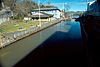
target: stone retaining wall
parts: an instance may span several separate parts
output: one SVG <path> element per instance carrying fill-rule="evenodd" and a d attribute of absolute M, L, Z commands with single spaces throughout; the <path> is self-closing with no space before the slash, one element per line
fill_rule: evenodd
<path fill-rule="evenodd" d="M 38 32 L 44 29 L 56 24 L 62 21 L 62 19 L 55 19 L 57 20 L 53 20 L 47 23 L 41 25 L 41 28 L 38 24 L 38 26 L 31 27 L 30 29 L 22 31 L 18 31 L 13 33 L 5 33 L 6 37 L 5 35 L 5 38 L 2 38 L 2 42 L 0 44 L 0 48 L 2 48 L 6 46 L 10 45 L 10 44 L 22 39 L 28 36 Z"/>

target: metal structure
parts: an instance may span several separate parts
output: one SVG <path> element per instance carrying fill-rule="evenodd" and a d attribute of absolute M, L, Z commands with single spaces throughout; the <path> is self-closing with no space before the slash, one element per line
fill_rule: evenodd
<path fill-rule="evenodd" d="M 39 25 L 41 28 L 41 22 L 40 11 L 40 0 L 38 0 L 38 4 L 39 10 Z"/>

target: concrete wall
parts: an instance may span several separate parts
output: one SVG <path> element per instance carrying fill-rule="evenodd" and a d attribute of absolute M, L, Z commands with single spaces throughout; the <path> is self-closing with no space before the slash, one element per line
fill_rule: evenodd
<path fill-rule="evenodd" d="M 90 3 L 89 2 L 87 9 L 88 13 L 89 13 L 96 16 L 100 16 L 100 3 L 97 3 L 97 1 L 93 2 L 92 4 Z"/>

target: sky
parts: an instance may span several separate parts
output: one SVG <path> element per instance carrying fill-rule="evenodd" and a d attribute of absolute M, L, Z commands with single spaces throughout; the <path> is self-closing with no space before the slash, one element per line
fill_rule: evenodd
<path fill-rule="evenodd" d="M 48 3 L 52 5 L 57 6 L 60 10 L 64 10 L 65 9 L 67 11 L 85 11 L 87 8 L 87 2 L 95 1 L 93 0 L 40 0 L 40 3 L 44 4 L 48 4 Z M 38 0 L 34 0 L 32 1 L 39 2 L 39 0 Z M 64 9 L 64 7 L 65 7 L 65 8 Z"/>

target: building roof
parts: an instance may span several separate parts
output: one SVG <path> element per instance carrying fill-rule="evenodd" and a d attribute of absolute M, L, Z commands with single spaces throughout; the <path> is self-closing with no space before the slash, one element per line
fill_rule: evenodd
<path fill-rule="evenodd" d="M 47 11 L 58 10 L 60 11 L 60 9 L 56 8 L 40 8 L 40 11 Z M 39 11 L 39 9 L 34 9 L 31 11 Z"/>
<path fill-rule="evenodd" d="M 41 18 L 46 17 L 53 17 L 53 15 L 42 12 L 41 12 L 40 16 Z M 39 17 L 39 13 L 37 14 L 32 15 L 33 19 L 35 17 L 36 18 L 37 17 L 38 18 Z"/>

